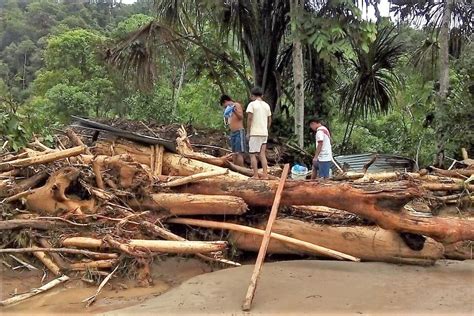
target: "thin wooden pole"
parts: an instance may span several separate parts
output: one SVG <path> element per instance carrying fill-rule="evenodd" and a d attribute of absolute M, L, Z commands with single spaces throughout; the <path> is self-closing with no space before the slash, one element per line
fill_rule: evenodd
<path fill-rule="evenodd" d="M 280 203 L 281 197 L 285 183 L 288 176 L 289 168 L 289 164 L 285 164 L 278 186 L 273 204 L 271 210 L 262 242 L 254 269 L 245 299 L 242 306 L 242 311 L 250 311 L 252 303 L 261 269 L 262 269 L 263 263 L 268 247 L 270 239 L 272 227 L 277 215 Z"/>

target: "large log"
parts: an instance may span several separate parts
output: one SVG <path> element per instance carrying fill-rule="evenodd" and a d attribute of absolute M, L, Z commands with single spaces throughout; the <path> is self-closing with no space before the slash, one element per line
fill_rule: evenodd
<path fill-rule="evenodd" d="M 164 213 L 164 215 L 240 215 L 246 212 L 248 207 L 244 200 L 242 198 L 231 196 L 215 196 L 179 193 L 157 193 L 159 194 L 154 194 L 142 201 L 131 200 L 127 203 L 133 208 L 139 210 L 152 210 L 158 212 Z"/>
<path fill-rule="evenodd" d="M 182 156 L 182 155 L 165 152 L 163 155 L 162 170 L 163 174 L 185 176 L 191 175 L 204 172 L 217 171 L 223 172 L 227 169 L 204 162 Z M 110 155 L 129 154 L 133 159 L 133 160 L 145 165 L 150 165 L 150 158 L 153 152 L 149 147 L 136 144 L 131 142 L 122 141 L 118 141 L 112 144 L 108 142 L 97 142 L 95 149 L 95 153 L 106 155 Z M 224 177 L 234 179 L 239 179 L 243 180 L 248 178 L 247 176 L 231 171 Z"/>
<path fill-rule="evenodd" d="M 414 198 L 422 196 L 422 192 L 413 182 L 401 181 L 392 183 L 368 184 L 351 184 L 328 181 L 287 181 L 282 197 L 281 205 L 317 205 L 326 206 L 350 212 L 359 215 L 376 223 L 381 227 L 385 229 L 407 232 L 429 236 L 439 241 L 452 242 L 474 239 L 474 224 L 470 221 L 459 219 L 453 219 L 419 216 L 413 213 L 402 210 L 403 206 Z M 243 198 L 249 206 L 270 206 L 277 186 L 277 181 L 269 180 L 265 181 L 257 180 L 250 180 L 244 181 L 234 180 L 208 179 L 181 188 L 177 188 L 180 192 L 215 195 L 231 195 Z"/>
<path fill-rule="evenodd" d="M 352 226 L 348 227 L 314 224 L 292 219 L 278 219 L 275 223 L 273 231 L 277 233 L 320 245 L 326 247 L 360 258 L 365 261 L 378 261 L 400 263 L 432 264 L 438 259 L 443 257 L 444 249 L 443 245 L 430 238 L 426 239 L 420 251 L 413 250 L 408 247 L 399 234 L 393 231 L 385 230 L 375 226 Z M 240 249 L 248 251 L 257 251 L 261 241 L 261 237 L 244 233 L 232 232 L 230 240 L 233 245 Z M 283 243 L 277 240 L 272 240 L 269 247 L 269 252 L 282 254 L 291 253 L 305 253 L 291 244 Z"/>
<path fill-rule="evenodd" d="M 192 253 L 206 253 L 220 251 L 224 250 L 227 246 L 226 242 L 217 241 L 215 242 L 193 241 L 179 241 L 157 240 L 130 240 L 127 245 L 133 248 L 138 247 L 145 248 L 152 252 L 173 253 L 185 254 Z M 63 240 L 62 244 L 67 247 L 92 248 L 100 248 L 107 245 L 103 240 L 99 239 L 84 237 L 71 237 Z"/>
<path fill-rule="evenodd" d="M 167 221 L 171 223 L 181 224 L 214 229 L 225 229 L 263 236 L 265 234 L 265 230 L 259 229 L 252 227 L 232 223 L 211 221 L 186 218 L 174 218 Z M 353 261 L 360 261 L 360 259 L 354 257 L 331 249 L 290 237 L 272 232 L 270 237 L 283 242 L 291 244 L 298 249 L 315 254 L 324 254 L 330 257 L 338 259 L 345 259 Z"/>

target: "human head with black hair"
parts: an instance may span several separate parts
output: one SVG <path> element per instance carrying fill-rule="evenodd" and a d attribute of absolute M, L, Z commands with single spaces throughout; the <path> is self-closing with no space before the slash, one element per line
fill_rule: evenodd
<path fill-rule="evenodd" d="M 257 86 L 256 86 L 251 89 L 251 99 L 254 100 L 261 98 L 262 98 L 263 94 L 263 89 L 261 87 Z"/>
<path fill-rule="evenodd" d="M 228 95 L 225 95 L 225 94 L 220 97 L 220 105 L 224 107 L 226 107 L 228 104 L 233 102 L 232 98 Z"/>
<path fill-rule="evenodd" d="M 309 125 L 312 131 L 315 132 L 316 132 L 318 128 L 322 126 L 322 120 L 316 117 L 314 117 L 309 120 Z"/>

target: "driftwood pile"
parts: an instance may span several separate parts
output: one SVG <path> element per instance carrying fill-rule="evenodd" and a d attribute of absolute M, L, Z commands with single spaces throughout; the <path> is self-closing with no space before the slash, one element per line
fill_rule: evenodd
<path fill-rule="evenodd" d="M 194 151 L 183 128 L 179 130 L 175 153 L 159 145 L 145 145 L 118 138 L 85 139 L 80 137 L 70 128 L 57 141 L 57 148 L 48 148 L 37 140 L 18 152 L 4 154 L 0 157 L 1 243 L 0 255 L 4 263 L 35 258 L 44 264 L 58 278 L 53 285 L 66 281 L 77 273 L 107 277 L 102 282 L 100 290 L 113 273 L 134 273 L 140 285 L 147 285 L 152 282 L 149 268 L 154 256 L 166 254 L 191 254 L 210 262 L 238 266 L 238 251 L 258 251 L 278 183 L 278 173 L 269 180 L 252 180 L 250 170 L 231 164 L 230 156 L 218 157 Z M 466 156 L 467 168 L 448 170 L 432 168 L 415 173 L 361 173 L 345 172 L 325 181 L 287 181 L 282 194 L 279 218 L 275 221 L 268 253 L 301 255 L 357 261 L 379 261 L 428 265 L 441 258 L 462 259 L 472 258 L 472 242 L 474 238 L 473 181 L 474 168 Z M 24 299 L 16 296 L 0 304 L 5 305 Z"/>

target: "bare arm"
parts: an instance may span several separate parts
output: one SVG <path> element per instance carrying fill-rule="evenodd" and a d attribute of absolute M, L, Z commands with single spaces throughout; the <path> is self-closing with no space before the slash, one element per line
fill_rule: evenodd
<path fill-rule="evenodd" d="M 323 144 L 323 141 L 318 141 L 317 144 L 316 150 L 315 154 L 314 159 L 317 159 L 319 155 L 321 152 Z"/>
<path fill-rule="evenodd" d="M 243 110 L 241 104 L 237 103 L 235 103 L 235 109 L 234 113 L 239 120 L 242 120 L 243 118 Z"/>
<path fill-rule="evenodd" d="M 253 113 L 247 112 L 247 135 L 250 135 L 250 131 L 252 123 L 253 117 Z"/>
<path fill-rule="evenodd" d="M 268 116 L 267 121 L 268 119 L 268 131 L 270 129 L 272 122 L 272 116 Z"/>

